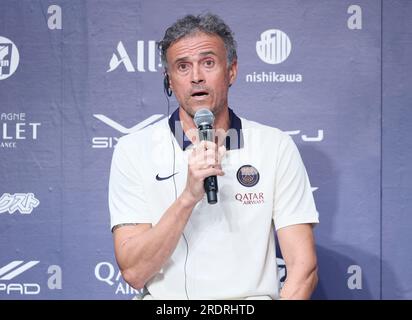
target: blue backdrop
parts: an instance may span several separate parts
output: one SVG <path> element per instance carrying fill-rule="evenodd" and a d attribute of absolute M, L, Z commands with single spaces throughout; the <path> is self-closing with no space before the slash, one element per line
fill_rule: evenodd
<path fill-rule="evenodd" d="M 0 25 L 0 299 L 129 299 L 136 293 L 122 280 L 114 258 L 107 199 L 109 171 L 113 148 L 120 136 L 138 130 L 167 114 L 167 105 L 162 86 L 162 66 L 155 44 L 163 35 L 166 28 L 185 13 L 218 13 L 232 28 L 238 43 L 239 70 L 238 79 L 230 90 L 230 105 L 238 115 L 287 131 L 297 144 L 307 168 L 321 220 L 315 230 L 320 280 L 313 299 L 412 299 L 412 257 L 409 253 L 411 242 L 412 169 L 408 164 L 412 159 L 412 145 L 408 129 L 412 119 L 411 103 L 412 1 L 402 0 L 312 0 L 210 1 L 206 2 L 167 0 L 144 1 L 76 0 L 1 0 Z M 178 107 L 176 100 L 171 99 L 172 108 Z"/>

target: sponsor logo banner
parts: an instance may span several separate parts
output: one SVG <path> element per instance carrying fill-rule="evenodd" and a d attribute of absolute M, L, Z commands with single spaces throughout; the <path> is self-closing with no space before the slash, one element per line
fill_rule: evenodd
<path fill-rule="evenodd" d="M 9 39 L 4 37 L 0 36 L 0 80 L 4 80 L 8 78 L 14 74 L 19 64 L 19 52 L 16 45 Z"/>

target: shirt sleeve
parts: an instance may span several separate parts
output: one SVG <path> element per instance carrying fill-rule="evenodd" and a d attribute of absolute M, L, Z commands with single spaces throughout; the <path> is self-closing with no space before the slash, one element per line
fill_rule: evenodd
<path fill-rule="evenodd" d="M 319 222 L 318 213 L 315 204 L 308 176 L 299 152 L 295 144 L 290 136 L 285 134 L 279 147 L 279 154 L 277 159 L 275 181 L 273 218 L 276 231 L 290 225 L 308 223 L 314 224 Z"/>
<path fill-rule="evenodd" d="M 152 220 L 149 214 L 148 207 L 142 185 L 142 181 L 138 171 L 139 160 L 135 156 L 132 162 L 129 154 L 134 152 L 128 149 L 123 140 L 124 139 L 120 139 L 114 151 L 112 159 L 109 183 L 109 203 L 111 230 L 117 225 L 127 223 L 151 223 Z"/>

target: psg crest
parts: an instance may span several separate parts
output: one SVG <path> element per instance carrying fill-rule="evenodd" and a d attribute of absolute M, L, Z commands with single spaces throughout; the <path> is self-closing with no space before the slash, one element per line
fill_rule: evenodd
<path fill-rule="evenodd" d="M 256 185 L 259 181 L 260 177 L 258 170 L 254 167 L 250 165 L 243 165 L 238 169 L 237 174 L 237 178 L 240 184 L 246 187 L 252 187 Z"/>

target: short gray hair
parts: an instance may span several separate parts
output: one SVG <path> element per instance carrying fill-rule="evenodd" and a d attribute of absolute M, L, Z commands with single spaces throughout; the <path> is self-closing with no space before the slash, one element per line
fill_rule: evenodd
<path fill-rule="evenodd" d="M 182 38 L 196 33 L 197 32 L 202 32 L 211 35 L 217 35 L 223 40 L 227 54 L 228 68 L 237 58 L 237 54 L 236 49 L 237 45 L 235 39 L 234 41 L 233 33 L 227 24 L 218 16 L 214 14 L 208 13 L 207 14 L 194 16 L 195 15 L 188 15 L 178 20 L 166 30 L 163 40 L 158 43 L 158 47 L 161 53 L 162 63 L 166 69 L 168 65 L 166 55 L 168 48 L 175 42 Z"/>

